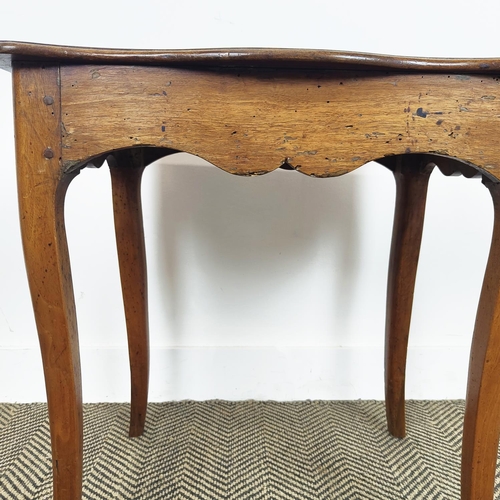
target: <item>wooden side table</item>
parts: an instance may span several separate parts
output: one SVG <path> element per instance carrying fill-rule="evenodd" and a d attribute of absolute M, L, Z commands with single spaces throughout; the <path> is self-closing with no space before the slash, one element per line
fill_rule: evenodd
<path fill-rule="evenodd" d="M 500 425 L 500 149 L 496 143 L 500 130 L 500 60 L 446 60 L 412 59 L 326 51 L 253 49 L 180 51 L 135 51 L 92 49 L 0 42 L 0 66 L 13 72 L 17 168 L 21 226 L 27 271 L 42 353 L 48 399 L 53 457 L 54 499 L 75 500 L 82 497 L 82 407 L 78 335 L 63 212 L 65 193 L 70 182 L 89 162 L 100 166 L 106 159 L 111 169 L 116 234 L 128 333 L 132 386 L 130 436 L 143 433 L 148 387 L 148 345 L 146 279 L 140 193 L 141 176 L 145 165 L 180 150 L 198 155 L 230 173 L 249 176 L 267 173 L 277 168 L 292 169 L 311 176 L 326 177 L 343 175 L 374 159 L 393 171 L 398 188 L 388 284 L 385 374 L 388 427 L 393 436 L 402 437 L 405 432 L 404 384 L 407 342 L 429 176 L 435 165 L 447 175 L 481 176 L 493 199 L 495 212 L 492 244 L 480 299 L 471 352 L 463 440 L 462 475 L 462 500 L 492 500 Z"/>

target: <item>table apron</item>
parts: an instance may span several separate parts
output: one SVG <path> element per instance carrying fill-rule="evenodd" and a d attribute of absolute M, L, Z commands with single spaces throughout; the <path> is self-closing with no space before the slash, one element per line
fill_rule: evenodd
<path fill-rule="evenodd" d="M 367 71 L 312 71 L 257 69 L 188 69 L 133 66 L 76 65 L 61 67 L 61 85 L 63 168 L 69 170 L 83 164 L 89 159 L 117 149 L 146 146 L 184 151 L 201 157 L 222 169 L 238 175 L 255 175 L 269 172 L 285 164 L 305 174 L 320 177 L 338 176 L 351 171 L 370 161 L 393 155 L 413 153 L 430 153 L 459 159 L 496 178 L 500 177 L 500 154 L 492 137 L 500 133 L 500 94 L 499 77 L 488 75 L 415 74 Z"/>

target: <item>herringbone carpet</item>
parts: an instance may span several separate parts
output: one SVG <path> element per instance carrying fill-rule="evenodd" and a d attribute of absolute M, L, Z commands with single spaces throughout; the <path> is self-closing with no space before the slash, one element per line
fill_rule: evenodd
<path fill-rule="evenodd" d="M 266 402 L 187 401 L 149 405 L 146 433 L 140 438 L 127 438 L 128 406 L 121 404 L 90 404 L 84 406 L 85 434 L 84 499 L 147 499 L 260 499 L 307 500 L 327 499 L 342 500 L 459 499 L 459 480 L 461 435 L 464 401 L 408 401 L 408 437 L 402 440 L 391 438 L 386 431 L 383 403 L 370 401 L 342 402 L 296 402 L 288 403 Z M 42 404 L 2 404 L 0 408 L 0 499 L 51 499 L 50 445 L 46 406 Z"/>

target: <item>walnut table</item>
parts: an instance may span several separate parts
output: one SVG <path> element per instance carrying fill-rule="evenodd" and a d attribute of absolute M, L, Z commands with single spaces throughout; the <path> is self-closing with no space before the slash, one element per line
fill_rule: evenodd
<path fill-rule="evenodd" d="M 481 176 L 494 201 L 495 219 L 491 250 L 482 289 L 471 350 L 463 440 L 462 471 L 462 500 L 492 500 L 500 425 L 500 186 L 500 60 L 462 60 L 416 59 L 324 51 L 251 49 L 168 51 L 125 51 L 0 42 L 0 65 L 13 73 L 17 169 L 21 227 L 28 276 L 42 353 L 49 408 L 55 500 L 78 500 L 82 493 L 82 407 L 78 335 L 63 212 L 65 193 L 70 182 L 88 163 L 110 165 L 117 243 L 128 334 L 132 384 L 130 436 L 143 433 L 148 387 L 148 350 L 146 273 L 139 184 L 144 167 L 157 159 L 181 151 L 192 153 L 233 174 L 251 176 L 282 168 L 317 177 L 341 176 L 374 159 L 393 171 L 398 187 L 388 283 L 385 371 L 388 429 L 395 437 L 405 436 L 404 384 L 407 342 L 429 176 L 435 165 L 447 175 Z"/>

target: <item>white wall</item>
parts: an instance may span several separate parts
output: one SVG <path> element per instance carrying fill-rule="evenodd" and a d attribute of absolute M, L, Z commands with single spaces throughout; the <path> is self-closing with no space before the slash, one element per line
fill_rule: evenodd
<path fill-rule="evenodd" d="M 325 399 L 382 398 L 385 289 L 394 200 L 394 184 L 390 173 L 373 163 L 339 179 L 318 180 L 282 170 L 256 179 L 233 177 L 189 155 L 176 155 L 147 169 L 143 189 L 149 272 L 152 358 L 151 400 L 192 398 Z M 0 38 L 75 45 L 141 48 L 179 48 L 249 46 L 322 48 L 424 56 L 498 57 L 497 2 L 422 1 L 414 2 L 323 1 L 295 2 L 257 0 L 245 3 L 232 0 L 112 2 L 89 0 L 84 3 L 27 0 L 0 5 Z M 491 234 L 492 215 L 489 194 L 477 179 L 444 178 L 437 171 L 432 177 L 415 300 L 409 360 L 408 398 L 463 398 L 468 357 L 475 312 Z M 127 401 L 129 388 L 124 325 L 113 234 L 109 175 L 105 166 L 99 170 L 86 170 L 72 183 L 67 196 L 67 222 L 82 350 L 84 401 Z M 24 269 L 17 216 L 10 74 L 0 72 L 0 132 L 2 152 L 0 218 L 0 401 L 40 401 L 45 399 L 40 356 Z"/>

